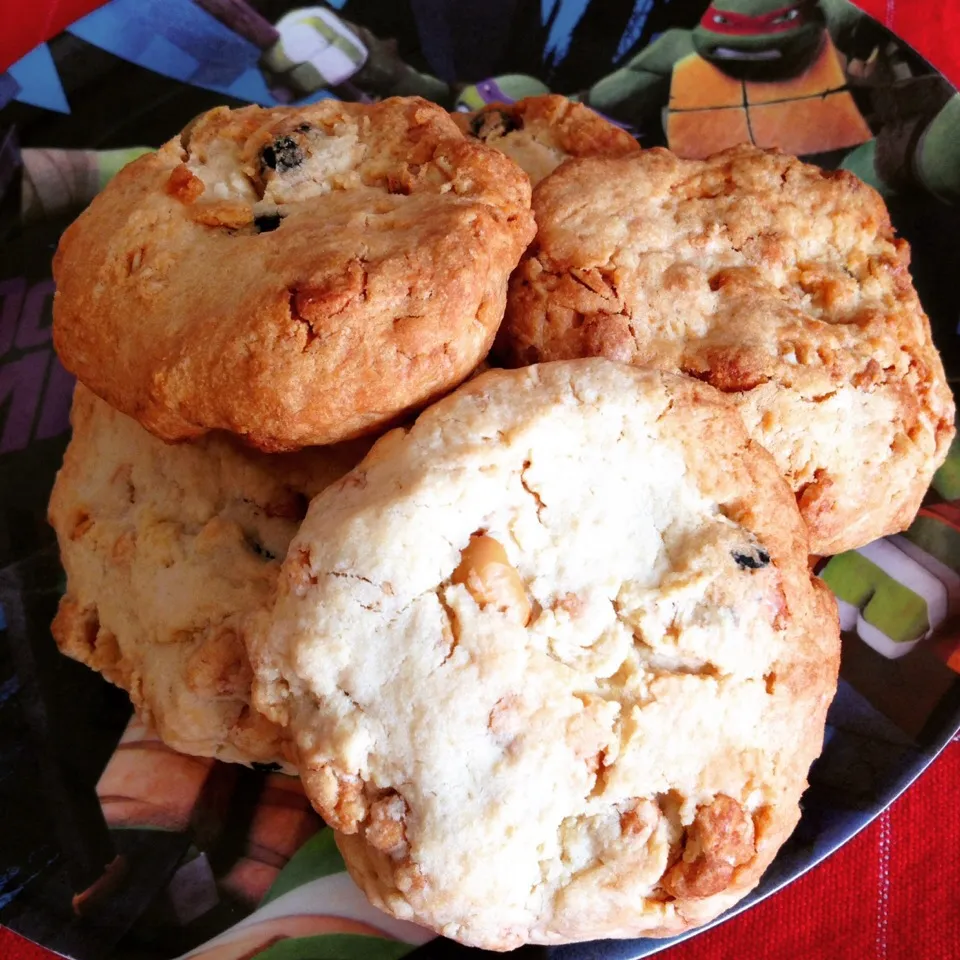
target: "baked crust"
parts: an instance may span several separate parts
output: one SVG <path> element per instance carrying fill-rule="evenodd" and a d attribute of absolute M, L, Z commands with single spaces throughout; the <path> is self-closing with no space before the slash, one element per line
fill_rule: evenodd
<path fill-rule="evenodd" d="M 685 373 L 717 386 L 736 402 L 752 436 L 770 451 L 796 494 L 816 555 L 829 555 L 907 528 L 954 434 L 954 404 L 928 323 L 910 278 L 908 244 L 896 239 L 882 198 L 847 171 L 828 172 L 786 156 L 745 146 L 726 151 L 704 161 L 680 159 L 660 148 L 630 158 L 573 160 L 537 188 L 534 205 L 539 234 L 514 276 L 498 349 L 512 365 L 593 355 Z"/>
<path fill-rule="evenodd" d="M 510 104 L 492 103 L 479 111 L 451 114 L 463 132 L 506 154 L 526 172 L 534 187 L 567 159 L 598 156 L 621 157 L 641 152 L 635 138 L 588 107 L 558 95 L 552 94 L 525 98 Z"/>
<path fill-rule="evenodd" d="M 533 233 L 529 180 L 509 159 L 475 140 L 463 136 L 445 111 L 419 98 L 395 98 L 371 105 L 330 101 L 294 108 L 214 109 L 193 122 L 183 134 L 126 167 L 64 234 L 54 260 L 54 340 L 61 359 L 89 388 L 164 440 L 194 439 L 215 428 L 230 431 L 268 452 L 329 443 L 368 433 L 456 386 L 484 358 L 502 318 L 507 280 Z"/>

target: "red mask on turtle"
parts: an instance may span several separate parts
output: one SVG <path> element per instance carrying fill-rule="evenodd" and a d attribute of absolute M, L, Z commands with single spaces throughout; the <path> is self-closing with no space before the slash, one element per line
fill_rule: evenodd
<path fill-rule="evenodd" d="M 794 29 L 811 21 L 813 9 L 817 6 L 816 1 L 802 0 L 798 3 L 789 4 L 776 10 L 761 14 L 751 15 L 721 10 L 712 5 L 704 13 L 700 23 L 703 28 L 715 33 L 742 36 L 755 36 L 772 34 Z"/>

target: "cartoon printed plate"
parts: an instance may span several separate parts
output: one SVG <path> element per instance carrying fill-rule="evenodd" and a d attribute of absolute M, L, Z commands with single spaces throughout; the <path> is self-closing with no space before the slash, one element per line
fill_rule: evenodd
<path fill-rule="evenodd" d="M 549 90 L 582 99 L 648 144 L 699 157 L 744 139 L 794 152 L 825 166 L 850 168 L 885 193 L 897 228 L 913 247 L 912 271 L 952 381 L 959 375 L 960 244 L 944 242 L 960 224 L 960 96 L 908 48 L 843 0 L 713 0 L 548 0 L 336 0 L 306 8 L 284 0 L 110 0 L 13 65 L 0 79 L 0 630 L 0 807 L 0 922 L 76 960 L 202 960 L 430 957 L 469 952 L 371 909 L 347 877 L 331 839 L 293 778 L 175 754 L 131 716 L 127 696 L 55 650 L 48 627 L 64 583 L 44 508 L 67 438 L 71 379 L 57 362 L 50 344 L 50 258 L 61 230 L 126 161 L 168 139 L 198 112 L 218 104 L 301 102 L 329 96 L 361 100 L 415 92 L 455 109 Z M 906 533 L 823 562 L 821 574 L 839 597 L 844 631 L 840 690 L 832 709 L 823 755 L 812 771 L 801 824 L 744 908 L 787 883 L 850 838 L 915 778 L 960 725 L 960 445 L 940 471 L 921 514 Z M 647 957 L 666 942 L 645 940 L 522 951 L 564 959 Z"/>

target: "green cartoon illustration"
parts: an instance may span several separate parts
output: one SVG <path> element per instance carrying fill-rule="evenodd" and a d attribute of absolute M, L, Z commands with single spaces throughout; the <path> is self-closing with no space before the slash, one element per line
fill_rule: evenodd
<path fill-rule="evenodd" d="M 918 188 L 945 200 L 960 199 L 960 98 L 941 77 L 915 74 L 896 43 L 877 43 L 868 18 L 845 0 L 714 0 L 693 29 L 670 28 L 612 72 L 581 91 L 562 91 L 637 133 L 644 145 L 663 142 L 682 157 L 702 158 L 745 141 L 848 169 L 886 194 Z M 538 80 L 511 75 L 468 86 L 458 96 L 459 109 L 476 109 L 478 103 L 543 92 Z"/>
<path fill-rule="evenodd" d="M 674 151 L 688 157 L 702 157 L 743 141 L 810 158 L 846 151 L 840 164 L 884 192 L 916 185 L 946 199 L 960 196 L 960 100 L 939 77 L 914 77 L 894 46 L 859 51 L 856 33 L 864 15 L 843 0 L 802 0 L 784 5 L 783 0 L 715 0 L 694 30 L 668 30 L 621 68 L 594 84 L 583 96 L 584 102 L 619 120 L 640 125 L 663 105 L 662 122 L 667 143 Z"/>
<path fill-rule="evenodd" d="M 800 2 L 784 5 L 783 0 L 716 0 L 693 30 L 670 29 L 616 72 L 595 83 L 583 97 L 592 107 L 618 118 L 639 120 L 664 103 L 664 129 L 671 148 L 686 156 L 703 157 L 740 142 L 755 142 L 759 147 L 779 146 L 787 153 L 806 155 L 859 146 L 873 138 L 848 86 L 843 59 L 831 36 L 842 32 L 859 13 L 846 4 Z"/>
<path fill-rule="evenodd" d="M 111 150 L 68 150 L 49 148 L 34 148 L 21 150 L 22 175 L 20 211 L 22 222 L 27 223 L 64 215 L 77 215 L 121 168 L 150 149 L 146 146 Z"/>
<path fill-rule="evenodd" d="M 960 441 L 955 439 L 945 462 L 935 476 L 931 493 L 943 500 L 926 504 L 905 533 L 832 557 L 820 574 L 838 599 L 842 630 L 854 632 L 876 651 L 889 658 L 903 656 L 935 632 L 946 620 L 960 611 Z M 948 665 L 955 666 L 952 646 L 945 654 Z"/>
<path fill-rule="evenodd" d="M 380 39 L 364 26 L 348 22 L 331 9 L 317 6 L 289 11 L 274 25 L 276 40 L 264 50 L 260 65 L 270 79 L 273 92 L 285 87 L 297 98 L 329 89 L 343 99 L 360 100 L 375 97 L 419 95 L 443 104 L 451 98 L 451 88 L 441 80 L 416 70 L 400 58 L 396 41 Z"/>

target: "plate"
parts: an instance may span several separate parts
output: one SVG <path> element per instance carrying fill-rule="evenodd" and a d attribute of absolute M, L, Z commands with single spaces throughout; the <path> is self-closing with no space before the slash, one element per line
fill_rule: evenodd
<path fill-rule="evenodd" d="M 330 836 L 291 777 L 175 754 L 133 716 L 126 695 L 56 652 L 48 627 L 64 585 L 52 533 L 45 523 L 45 504 L 66 442 L 72 382 L 52 351 L 50 258 L 63 228 L 126 161 L 177 133 L 192 116 L 219 103 L 298 103 L 333 96 L 355 101 L 416 92 L 458 110 L 548 90 L 584 100 L 649 146 L 666 145 L 688 156 L 704 155 L 745 138 L 797 153 L 826 167 L 850 169 L 884 192 L 897 230 L 913 245 L 912 272 L 951 379 L 957 379 L 960 245 L 943 242 L 960 227 L 960 95 L 914 52 L 844 0 L 554 0 L 341 0 L 306 8 L 281 0 L 110 0 L 0 74 L 0 632 L 0 810 L 0 922 L 74 960 L 221 960 L 478 955 L 369 908 L 346 874 Z M 755 892 L 726 917 L 777 891 L 847 841 L 912 782 L 960 727 L 960 447 L 956 445 L 907 533 L 820 563 L 818 571 L 838 595 L 844 629 L 840 689 L 830 712 L 823 754 L 812 769 L 800 824 Z M 674 941 L 639 940 L 525 949 L 519 955 L 571 960 L 640 958 Z"/>

